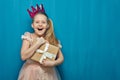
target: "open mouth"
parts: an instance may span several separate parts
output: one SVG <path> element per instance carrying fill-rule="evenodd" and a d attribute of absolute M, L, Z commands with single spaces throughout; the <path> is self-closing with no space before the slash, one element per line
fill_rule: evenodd
<path fill-rule="evenodd" d="M 38 28 L 39 31 L 42 31 L 44 29 L 42 28 Z"/>

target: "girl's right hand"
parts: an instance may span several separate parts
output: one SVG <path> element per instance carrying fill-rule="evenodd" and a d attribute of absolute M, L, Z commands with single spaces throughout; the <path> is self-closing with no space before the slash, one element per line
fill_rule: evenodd
<path fill-rule="evenodd" d="M 38 38 L 37 39 L 37 44 L 41 45 L 46 42 L 44 38 L 42 37 Z"/>

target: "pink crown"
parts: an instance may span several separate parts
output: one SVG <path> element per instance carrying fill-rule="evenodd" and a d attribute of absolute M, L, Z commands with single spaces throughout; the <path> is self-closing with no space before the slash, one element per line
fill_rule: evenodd
<path fill-rule="evenodd" d="M 45 13 L 45 12 L 44 8 L 42 4 L 41 3 L 39 7 L 37 3 L 36 5 L 38 7 L 34 8 L 35 7 L 31 6 L 32 9 L 32 13 L 28 8 L 27 10 L 31 18 L 32 18 L 39 12 Z"/>

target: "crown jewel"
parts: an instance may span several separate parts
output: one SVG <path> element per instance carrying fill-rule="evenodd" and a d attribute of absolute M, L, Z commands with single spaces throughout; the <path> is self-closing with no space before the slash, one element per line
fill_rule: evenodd
<path fill-rule="evenodd" d="M 36 6 L 36 7 L 35 9 L 32 5 L 31 7 L 32 9 L 32 13 L 28 8 L 27 10 L 31 18 L 32 18 L 39 12 L 45 13 L 45 11 L 43 5 L 44 4 L 40 4 L 40 7 L 37 3 Z"/>

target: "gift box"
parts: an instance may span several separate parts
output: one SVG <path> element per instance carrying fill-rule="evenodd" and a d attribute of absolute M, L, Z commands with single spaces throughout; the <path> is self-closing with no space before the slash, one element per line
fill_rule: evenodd
<path fill-rule="evenodd" d="M 31 58 L 32 60 L 42 63 L 42 62 L 44 59 L 47 60 L 55 60 L 59 49 L 59 47 L 57 47 L 48 43 L 43 44 L 39 49 L 38 48 L 32 57 Z"/>

